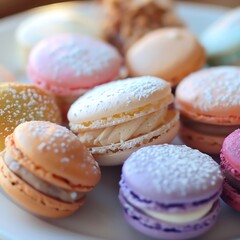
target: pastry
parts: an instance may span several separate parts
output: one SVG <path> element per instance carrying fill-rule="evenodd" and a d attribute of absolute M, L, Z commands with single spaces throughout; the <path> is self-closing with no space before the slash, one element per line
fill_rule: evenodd
<path fill-rule="evenodd" d="M 240 211 L 240 192 L 239 188 L 240 176 L 240 151 L 239 153 L 240 145 L 240 129 L 237 129 L 225 138 L 225 139 L 222 146 L 220 158 L 221 158 L 220 166 L 221 166 L 224 177 L 223 192 L 222 197 L 225 202 L 230 206 L 235 209 L 235 210 Z"/>
<path fill-rule="evenodd" d="M 230 11 L 225 15 L 219 19 L 206 29 L 202 35 L 201 41 L 206 50 L 207 54 L 208 62 L 211 65 L 235 65 L 240 66 L 240 28 L 239 24 L 240 20 L 240 7 Z"/>
<path fill-rule="evenodd" d="M 172 240 L 193 238 L 208 231 L 215 223 L 219 213 L 220 207 L 220 203 L 219 199 L 221 194 L 223 177 L 219 166 L 211 157 L 198 151 L 185 146 L 163 144 L 158 146 L 150 146 L 142 148 L 132 154 L 125 162 L 122 169 L 122 175 L 120 183 L 120 190 L 119 197 L 123 207 L 125 217 L 128 223 L 137 230 L 152 237 L 160 239 L 172 239 Z"/>
<path fill-rule="evenodd" d="M 70 108 L 68 114 L 68 118 L 71 130 L 77 134 L 81 142 L 85 144 L 90 150 L 97 161 L 102 165 L 117 165 L 123 163 L 126 158 L 134 151 L 143 146 L 171 142 L 178 133 L 179 125 L 179 116 L 177 111 L 172 108 L 173 96 L 171 92 L 170 84 L 163 80 L 158 78 L 146 76 L 142 77 L 116 81 L 96 87 L 78 99 Z"/>
<path fill-rule="evenodd" d="M 205 53 L 203 48 L 197 39 L 189 30 L 182 28 L 164 28 L 150 32 L 140 39 L 129 48 L 126 54 L 126 64 L 128 68 L 130 76 L 136 76 L 149 75 L 162 78 L 170 82 L 173 87 L 177 85 L 182 79 L 191 73 L 200 69 L 205 65 Z"/>
<path fill-rule="evenodd" d="M 72 132 L 65 128 L 56 124 L 44 121 L 31 121 L 18 125 L 13 133 L 6 138 L 6 146 L 5 150 L 1 152 L 0 171 L 1 185 L 6 194 L 22 207 L 39 216 L 54 218 L 64 217 L 74 212 L 84 203 L 86 193 L 92 190 L 100 179 L 100 170 L 97 163 L 85 146 L 83 146 L 76 136 Z"/>
<path fill-rule="evenodd" d="M 184 79 L 178 86 L 176 90 L 176 107 L 180 110 L 181 116 L 181 121 L 182 125 L 180 131 L 180 137 L 184 142 L 186 144 L 193 148 L 196 148 L 203 152 L 219 155 L 222 144 L 225 137 L 240 126 L 240 67 L 222 66 L 205 69 L 194 73 Z"/>
<path fill-rule="evenodd" d="M 43 90 L 37 87 L 33 86 L 16 83 L 0 83 L 0 115 L 1 119 L 0 124 L 0 151 L 2 151 L 4 147 L 4 142 L 7 135 L 11 134 L 17 125 L 26 121 L 37 120 L 44 120 L 53 122 L 57 123 L 61 123 L 61 114 L 57 104 L 54 98 Z"/>

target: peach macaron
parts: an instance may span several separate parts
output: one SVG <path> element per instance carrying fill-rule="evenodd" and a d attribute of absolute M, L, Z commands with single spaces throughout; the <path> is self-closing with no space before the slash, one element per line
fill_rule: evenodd
<path fill-rule="evenodd" d="M 234 130 L 240 127 L 240 68 L 238 67 L 222 66 L 224 67 L 215 67 L 202 70 L 192 74 L 183 80 L 178 86 L 176 90 L 176 107 L 180 110 L 182 127 L 181 125 L 180 136 L 185 143 L 191 147 L 196 148 L 203 152 L 211 154 L 219 154 L 224 138 Z"/>
<path fill-rule="evenodd" d="M 117 77 L 118 77 L 122 62 L 122 58 L 115 48 L 108 44 L 100 40 L 85 36 L 74 34 L 63 34 L 44 39 L 34 47 L 30 54 L 27 70 L 30 81 L 34 84 L 47 90 L 58 97 L 59 104 L 64 112 L 66 112 L 71 103 L 84 93 L 95 86 L 101 84 L 111 81 Z"/>
<path fill-rule="evenodd" d="M 172 141 L 178 133 L 179 125 L 179 112 L 172 108 L 173 97 L 169 83 L 161 79 L 148 76 L 133 78 L 115 81 L 96 87 L 77 100 L 70 108 L 68 114 L 68 118 L 71 130 L 77 134 L 81 142 L 87 146 L 97 161 L 102 165 L 117 165 L 123 163 L 131 153 L 144 146 L 156 144 L 168 143 Z"/>
<path fill-rule="evenodd" d="M 205 51 L 195 36 L 188 30 L 184 28 L 163 28 L 151 32 L 147 34 L 140 39 L 129 48 L 126 54 L 126 62 L 129 71 L 129 75 L 133 77 L 147 75 L 149 75 L 165 79 L 174 87 L 185 77 L 191 73 L 200 69 L 205 65 Z"/>
<path fill-rule="evenodd" d="M 4 147 L 4 143 L 5 139 L 8 135 L 12 133 L 15 128 L 18 125 L 26 121 L 39 120 L 44 120 L 54 122 L 59 124 L 62 122 L 61 113 L 58 106 L 56 101 L 53 96 L 49 95 L 46 91 L 36 86 L 20 84 L 21 83 L 0 83 L 0 119 L 1 117 L 0 126 L 0 151 L 2 151 Z"/>
<path fill-rule="evenodd" d="M 54 218 L 64 217 L 73 213 L 84 203 L 86 193 L 92 190 L 98 182 L 101 176 L 99 166 L 87 149 L 69 129 L 56 124 L 44 121 L 31 121 L 23 123 L 16 127 L 13 133 L 6 138 L 6 146 L 5 150 L 1 152 L 0 171 L 1 185 L 6 194 L 12 198 L 15 202 L 29 211 L 39 216 Z"/>

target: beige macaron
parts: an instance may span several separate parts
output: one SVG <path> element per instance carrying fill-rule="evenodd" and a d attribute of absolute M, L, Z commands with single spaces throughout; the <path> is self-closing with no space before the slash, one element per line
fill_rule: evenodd
<path fill-rule="evenodd" d="M 170 82 L 172 86 L 176 86 L 182 79 L 191 73 L 202 68 L 205 63 L 205 52 L 198 40 L 190 31 L 184 28 L 166 28 L 162 29 L 156 30 L 147 34 L 130 47 L 126 55 L 126 63 L 128 67 L 130 76 L 138 76 L 149 75 L 162 78 Z"/>
<path fill-rule="evenodd" d="M 0 156 L 0 179 L 3 190 L 17 203 L 31 212 L 40 216 L 52 218 L 57 218 L 69 215 L 76 211 L 84 202 L 86 193 L 92 190 L 100 179 L 101 174 L 97 163 L 87 149 L 71 131 L 66 128 L 50 122 L 42 121 L 30 121 L 18 125 L 12 134 L 5 139 L 6 147 Z"/>
<path fill-rule="evenodd" d="M 133 78 L 116 81 L 96 87 L 78 99 L 70 108 L 68 115 L 71 130 L 78 134 L 80 141 L 86 145 L 92 153 L 97 161 L 102 165 L 117 165 L 123 163 L 130 154 L 139 148 L 144 146 L 171 142 L 177 134 L 179 126 L 179 115 L 177 111 L 169 107 L 173 101 L 170 84 L 163 80 L 158 78 L 145 76 L 143 77 Z"/>
<path fill-rule="evenodd" d="M 72 2 L 57 4 L 41 7 L 37 9 L 28 17 L 23 21 L 20 24 L 16 30 L 16 34 L 15 34 L 19 59 L 19 67 L 25 68 L 28 58 L 30 52 L 33 47 L 38 43 L 45 38 L 56 35 L 56 34 L 69 33 L 81 34 L 90 36 L 101 39 L 104 38 L 103 21 L 105 14 L 100 4 L 86 1 L 82 3 L 80 2 Z"/>

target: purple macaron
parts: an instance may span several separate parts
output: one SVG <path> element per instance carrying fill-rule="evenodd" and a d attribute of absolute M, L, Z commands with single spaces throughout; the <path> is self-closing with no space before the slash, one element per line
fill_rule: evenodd
<path fill-rule="evenodd" d="M 124 209 L 126 219 L 134 228 L 147 235 L 161 239 L 188 239 L 199 235 L 205 232 L 213 226 L 218 216 L 220 209 L 219 199 L 222 189 L 223 176 L 217 163 L 209 156 L 186 146 L 182 146 L 163 144 L 165 145 L 152 146 L 141 148 L 130 156 L 125 162 L 123 166 L 119 197 Z"/>

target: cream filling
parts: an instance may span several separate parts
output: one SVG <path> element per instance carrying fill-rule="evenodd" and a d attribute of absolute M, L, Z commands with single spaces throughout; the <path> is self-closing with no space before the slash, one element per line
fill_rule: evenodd
<path fill-rule="evenodd" d="M 4 161 L 9 169 L 13 172 L 23 180 L 37 190 L 48 196 L 58 199 L 59 199 L 65 202 L 69 202 L 72 203 L 77 201 L 81 199 L 84 195 L 84 193 L 65 190 L 51 184 L 42 180 L 38 177 L 33 174 L 21 165 L 15 160 L 10 156 L 8 152 L 6 152 L 4 159 Z"/>
<path fill-rule="evenodd" d="M 144 210 L 144 212 L 150 216 L 160 220 L 163 221 L 171 223 L 183 224 L 192 222 L 202 218 L 203 217 L 210 211 L 213 205 L 213 203 L 211 203 L 205 206 L 200 209 L 192 211 L 185 213 L 178 213 L 172 214 L 174 213 L 162 213 L 156 212 L 149 210 Z"/>
<path fill-rule="evenodd" d="M 94 147 L 109 145 L 126 141 L 133 138 L 143 135 L 152 131 L 159 127 L 160 125 L 164 124 L 165 120 L 165 116 L 167 115 L 167 107 L 159 111 L 151 113 L 145 116 L 140 117 L 130 121 L 113 126 L 111 126 L 106 128 L 93 130 L 79 133 L 78 136 L 81 142 L 85 144 L 88 147 L 96 146 Z"/>

